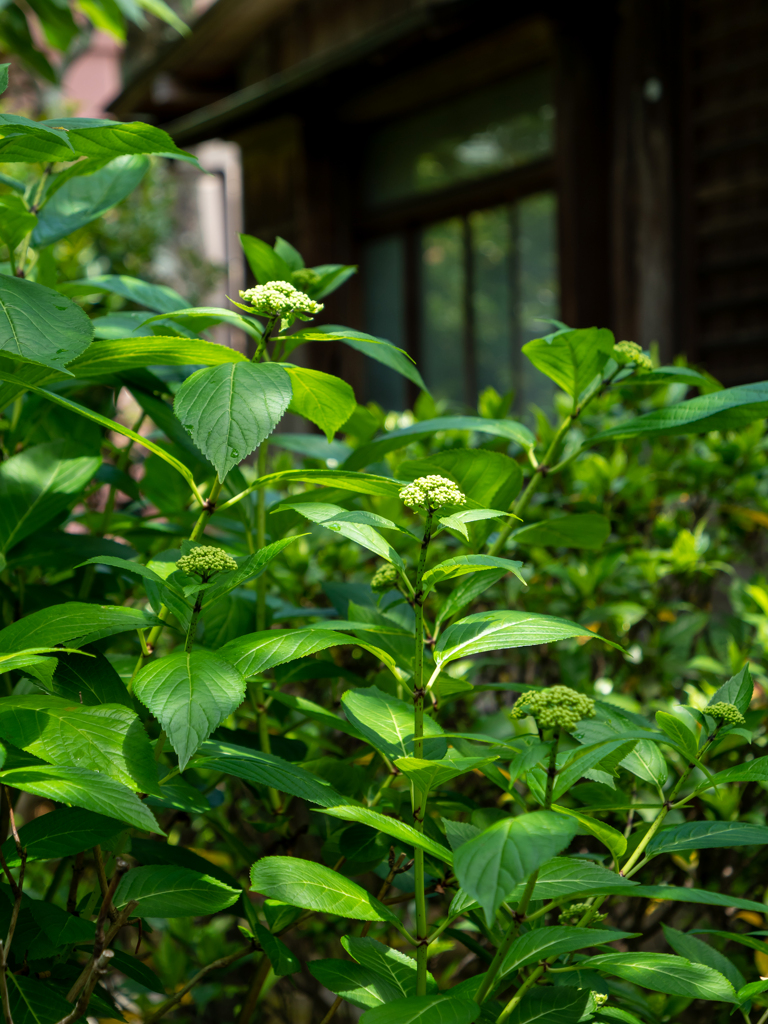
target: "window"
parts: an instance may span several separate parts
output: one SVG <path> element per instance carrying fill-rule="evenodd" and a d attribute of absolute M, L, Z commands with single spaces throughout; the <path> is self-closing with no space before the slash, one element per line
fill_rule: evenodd
<path fill-rule="evenodd" d="M 365 294 L 366 329 L 410 351 L 434 397 L 447 399 L 457 406 L 475 405 L 478 393 L 490 384 L 502 393 L 514 391 L 517 409 L 546 400 L 525 365 L 520 346 L 545 329 L 537 320 L 558 315 L 557 200 L 551 187 L 554 116 L 549 70 L 544 67 L 386 126 L 372 136 L 367 152 L 362 194 L 364 207 L 363 222 L 369 226 L 362 253 Z M 375 364 L 369 371 L 368 394 L 387 408 L 404 408 L 412 398 L 401 378 Z"/>

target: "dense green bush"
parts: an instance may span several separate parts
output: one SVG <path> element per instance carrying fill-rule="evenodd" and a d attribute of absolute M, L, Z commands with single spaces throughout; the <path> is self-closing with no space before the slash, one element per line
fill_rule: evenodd
<path fill-rule="evenodd" d="M 763 539 L 768 513 L 764 429 L 768 384 L 728 389 L 686 365 L 655 368 L 648 354 L 602 329 L 555 329 L 525 346 L 525 355 L 559 387 L 553 413 L 535 411 L 529 427 L 507 417 L 508 400 L 488 390 L 475 415 L 437 407 L 425 390 L 412 415 L 359 406 L 348 383 L 289 361 L 299 344 L 342 343 L 422 384 L 416 366 L 394 345 L 347 328 L 315 325 L 324 298 L 355 271 L 340 265 L 307 268 L 292 245 L 242 238 L 256 284 L 233 310 L 191 308 L 171 289 L 114 273 L 78 280 L 56 266 L 54 247 L 133 191 L 152 153 L 186 159 L 165 134 L 147 125 L 68 121 L 51 124 L 0 115 L 0 235 L 8 253 L 0 288 L 2 459 L 0 466 L 1 629 L 0 994 L 6 1024 L 62 1024 L 79 1019 L 293 1021 L 422 1024 L 712 1021 L 768 1019 L 765 905 L 766 786 L 764 669 L 768 600 Z M 199 337 L 222 321 L 244 329 L 253 343 L 253 360 Z M 274 432 L 288 411 L 315 423 L 321 433 Z M 117 319 L 92 300 L 105 294 L 128 301 Z"/>

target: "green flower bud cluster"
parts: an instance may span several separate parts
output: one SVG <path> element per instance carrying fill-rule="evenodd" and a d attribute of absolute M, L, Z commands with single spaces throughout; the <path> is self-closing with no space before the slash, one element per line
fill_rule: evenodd
<path fill-rule="evenodd" d="M 218 547 L 204 545 L 193 549 L 190 553 L 180 558 L 177 563 L 177 568 L 187 575 L 201 577 L 205 583 L 215 574 L 234 570 L 238 568 L 236 561 L 229 555 Z"/>
<path fill-rule="evenodd" d="M 604 993 L 598 993 L 594 991 L 591 993 L 596 1007 L 599 1008 L 603 1006 L 607 1003 L 609 998 L 608 994 Z"/>
<path fill-rule="evenodd" d="M 642 369 L 647 370 L 653 370 L 653 365 L 651 359 L 643 353 L 641 346 L 634 342 L 626 341 L 620 341 L 613 346 L 613 356 L 616 361 L 621 364 L 626 364 L 632 362 Z"/>
<path fill-rule="evenodd" d="M 533 716 L 541 728 L 561 728 L 567 730 L 573 729 L 581 719 L 595 717 L 595 705 L 594 700 L 568 687 L 556 685 L 543 690 L 525 692 L 517 700 L 510 714 L 510 718 L 517 719 L 529 715 Z"/>
<path fill-rule="evenodd" d="M 393 565 L 386 563 L 376 571 L 371 581 L 371 589 L 375 592 L 382 592 L 390 589 L 396 586 L 399 578 L 398 570 Z"/>
<path fill-rule="evenodd" d="M 728 725 L 743 725 L 746 721 L 744 717 L 735 705 L 723 702 L 719 702 L 705 708 L 705 714 Z"/>
<path fill-rule="evenodd" d="M 402 488 L 399 495 L 404 504 L 409 507 L 434 510 L 446 506 L 465 505 L 466 497 L 452 480 L 438 475 L 430 475 L 418 478 L 408 485 Z"/>
<path fill-rule="evenodd" d="M 309 298 L 307 294 L 286 281 L 274 281 L 239 292 L 241 297 L 252 305 L 256 314 L 271 317 L 280 316 L 283 320 L 295 318 L 306 320 L 320 312 L 325 306 Z"/>
<path fill-rule="evenodd" d="M 562 909 L 559 915 L 559 923 L 564 924 L 581 919 L 586 912 L 591 909 L 591 904 L 587 903 L 575 903 L 566 908 Z M 595 924 L 603 921 L 608 917 L 608 913 L 598 914 L 591 919 L 590 924 Z"/>

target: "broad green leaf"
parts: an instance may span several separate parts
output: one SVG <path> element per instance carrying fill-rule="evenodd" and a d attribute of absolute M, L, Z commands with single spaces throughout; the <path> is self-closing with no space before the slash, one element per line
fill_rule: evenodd
<path fill-rule="evenodd" d="M 697 850 L 714 848 L 759 845 L 768 844 L 768 826 L 743 822 L 721 821 L 697 821 L 661 829 L 651 840 L 646 848 L 647 856 L 654 856 L 661 853 L 693 849 Z"/>
<path fill-rule="evenodd" d="M 677 715 L 662 711 L 657 711 L 655 717 L 656 722 L 660 729 L 676 743 L 689 757 L 696 758 L 698 751 L 698 742 L 697 737 L 687 723 L 682 715 Z"/>
<path fill-rule="evenodd" d="M 352 961 L 336 959 L 309 960 L 307 967 L 311 975 L 322 985 L 354 1006 L 363 1009 L 385 1005 L 398 999 L 401 994 L 397 987 L 369 967 Z"/>
<path fill-rule="evenodd" d="M 406 776 L 421 792 L 426 793 L 437 789 L 445 783 L 453 779 L 497 760 L 496 756 L 484 758 L 462 757 L 450 757 L 439 760 L 428 760 L 411 757 L 401 757 L 396 759 L 394 763 L 400 772 Z"/>
<path fill-rule="evenodd" d="M 335 790 L 328 782 L 304 769 L 273 754 L 255 750 L 218 740 L 208 740 L 202 747 L 194 762 L 194 768 L 225 773 L 258 785 L 272 787 L 277 790 L 322 806 L 327 807 L 345 803 L 347 799 Z"/>
<path fill-rule="evenodd" d="M 712 780 L 706 780 L 697 785 L 696 793 L 722 784 L 752 781 L 768 782 L 768 757 L 760 757 L 725 770 L 714 775 Z"/>
<path fill-rule="evenodd" d="M 169 135 L 158 127 L 141 122 L 119 122 L 113 120 L 90 118 L 66 117 L 38 122 L 41 126 L 63 128 L 76 153 L 99 158 L 110 158 L 123 154 L 162 154 L 169 157 L 192 156 L 177 147 Z"/>
<path fill-rule="evenodd" d="M 360 1019 L 360 1024 L 472 1024 L 478 1017 L 481 1011 L 480 1006 L 463 994 L 451 994 L 450 990 L 442 993 L 396 1000 L 366 1011 Z"/>
<path fill-rule="evenodd" d="M 245 678 L 220 654 L 202 650 L 193 650 L 189 652 L 173 653 L 146 665 L 134 679 L 133 693 L 158 719 L 179 759 L 180 771 L 185 768 L 189 760 L 216 727 L 243 702 L 245 694 Z"/>
<path fill-rule="evenodd" d="M 732 941 L 764 953 L 768 952 L 768 943 L 764 937 L 765 932 L 757 932 L 753 935 L 740 933 L 732 931 L 725 931 L 714 929 L 695 929 L 688 933 L 690 935 L 695 934 L 702 934 L 715 935 L 727 941 Z M 695 959 L 693 956 L 688 958 Z"/>
<path fill-rule="evenodd" d="M 123 632 L 146 628 L 155 624 L 157 620 L 135 607 L 105 606 L 76 602 L 66 602 L 45 608 L 26 616 L 0 631 L 0 653 L 5 652 L 23 651 L 33 644 L 42 647 L 64 644 L 71 647 L 79 647 L 99 639 Z"/>
<path fill-rule="evenodd" d="M 509 1016 L 504 1024 L 576 1024 L 581 1021 L 591 1020 L 592 996 L 591 991 L 568 987 L 550 987 L 535 987 L 525 993 L 522 1000 Z"/>
<path fill-rule="evenodd" d="M 707 943 L 696 937 L 678 930 L 662 922 L 662 928 L 667 942 L 677 954 L 695 963 L 702 964 L 715 970 L 726 977 L 733 987 L 738 991 L 746 984 L 746 980 L 736 966 L 726 957 Z"/>
<path fill-rule="evenodd" d="M 252 891 L 301 908 L 357 920 L 390 922 L 399 927 L 399 922 L 394 913 L 354 882 L 321 864 L 293 857 L 269 856 L 261 859 L 252 866 L 250 875 Z"/>
<path fill-rule="evenodd" d="M 391 759 L 413 755 L 414 745 L 414 715 L 412 706 L 380 690 L 374 686 L 346 691 L 342 697 L 342 704 L 347 717 L 374 748 L 379 749 Z M 443 730 L 432 718 L 424 716 L 424 754 L 427 759 L 439 760 L 446 756 L 447 742 L 443 737 Z"/>
<path fill-rule="evenodd" d="M 187 917 L 212 914 L 225 909 L 237 901 L 241 893 L 218 879 L 186 868 L 169 865 L 151 865 L 134 868 L 125 874 L 118 885 L 114 898 L 114 905 L 118 910 L 133 900 L 137 901 L 136 914 L 141 917 Z"/>
<path fill-rule="evenodd" d="M 290 411 L 302 416 L 314 423 L 321 429 L 330 443 L 336 433 L 355 411 L 357 404 L 352 387 L 346 382 L 337 377 L 305 367 L 287 367 L 291 382 L 293 394 L 290 405 Z"/>
<path fill-rule="evenodd" d="M 588 968 L 616 976 L 653 991 L 721 1002 L 738 1002 L 732 985 L 720 972 L 699 964 L 695 964 L 682 957 L 656 953 L 617 953 L 596 955 L 590 959 Z"/>
<path fill-rule="evenodd" d="M 342 820 L 360 823 L 424 851 L 449 865 L 453 863 L 452 851 L 424 834 L 419 832 L 412 826 L 368 808 L 348 805 L 326 807 L 323 813 Z"/>
<path fill-rule="evenodd" d="M 41 248 L 61 239 L 101 216 L 127 196 L 138 186 L 149 167 L 148 157 L 140 155 L 123 155 L 90 174 L 73 177 L 46 200 L 38 215 L 37 224 L 32 234 L 31 245 Z"/>
<path fill-rule="evenodd" d="M 123 706 L 105 704 L 95 708 L 74 704 L 59 697 L 37 694 L 0 698 L 0 737 L 52 764 L 84 768 L 104 774 L 137 792 L 157 792 L 157 771 L 148 737 L 136 713 Z"/>
<path fill-rule="evenodd" d="M 101 341 L 92 345 L 82 356 L 69 365 L 68 369 L 83 378 L 118 374 L 131 369 L 163 365 L 177 365 L 181 366 L 196 365 L 214 366 L 245 362 L 245 357 L 235 349 L 205 341 L 171 337 L 138 337 L 129 339 Z"/>
<path fill-rule="evenodd" d="M 436 628 L 452 617 L 487 589 L 495 584 L 507 574 L 507 569 L 493 569 L 479 570 L 454 588 L 442 603 L 436 617 Z"/>
<path fill-rule="evenodd" d="M 85 561 L 82 565 L 94 564 L 111 566 L 136 575 L 142 578 L 147 579 L 161 587 L 172 584 L 168 583 L 151 568 L 143 564 L 112 556 L 96 556 Z"/>
<path fill-rule="evenodd" d="M 93 477 L 101 464 L 101 456 L 83 455 L 75 456 L 69 450 L 65 441 L 55 441 L 29 447 L 19 454 L 10 457 L 0 464 L 0 551 L 7 551 L 74 503 L 76 497 Z"/>
<path fill-rule="evenodd" d="M 560 813 L 564 813 L 578 821 L 582 829 L 595 836 L 610 852 L 616 861 L 623 856 L 627 848 L 627 840 L 622 833 L 608 824 L 598 819 L 594 819 L 585 814 L 580 814 L 574 810 L 554 805 L 552 809 Z"/>
<path fill-rule="evenodd" d="M 411 481 L 421 476 L 440 475 L 452 479 L 470 500 L 485 508 L 507 509 L 519 492 L 522 483 L 523 473 L 518 463 L 505 454 L 480 448 L 469 449 L 459 448 L 436 453 L 418 460 L 407 460 L 397 467 L 397 476 L 404 481 Z"/>
<path fill-rule="evenodd" d="M 582 513 L 557 517 L 521 527 L 513 532 L 512 539 L 518 544 L 548 547 L 567 547 L 583 549 L 598 549 L 604 544 L 610 533 L 610 521 L 607 516 L 599 513 Z"/>
<path fill-rule="evenodd" d="M 107 704 L 118 704 L 133 710 L 133 703 L 119 675 L 106 657 L 99 652 L 90 657 L 81 657 L 59 658 L 52 680 L 46 688 L 59 697 L 88 706 Z"/>
<path fill-rule="evenodd" d="M 0 241 L 4 242 L 11 250 L 15 249 L 29 232 L 33 229 L 37 221 L 35 214 L 31 213 L 20 195 L 14 193 L 0 194 Z"/>
<path fill-rule="evenodd" d="M 214 307 L 191 307 L 176 310 L 168 314 L 155 316 L 142 320 L 142 325 L 158 322 L 170 322 L 178 324 L 182 328 L 191 330 L 195 333 L 199 333 L 211 327 L 221 323 L 225 323 L 243 331 L 255 340 L 260 341 L 263 334 L 262 324 L 254 318 L 241 315 L 231 310 Z"/>
<path fill-rule="evenodd" d="M 598 928 L 581 928 L 574 926 L 550 926 L 531 930 L 515 939 L 503 963 L 502 973 L 506 975 L 529 964 L 536 963 L 551 957 L 623 939 L 636 938 L 639 934 Z"/>
<path fill-rule="evenodd" d="M 229 642 L 219 649 L 217 654 L 231 663 L 246 677 L 262 673 L 274 667 L 332 647 L 354 644 L 372 652 L 393 670 L 395 665 L 387 653 L 358 638 L 354 640 L 326 629 L 305 628 L 290 630 L 270 630 L 246 635 Z M 0 631 L 0 643 L 3 636 Z"/>
<path fill-rule="evenodd" d="M 620 894 L 629 895 L 629 890 L 635 891 L 638 887 L 636 882 L 632 881 L 589 861 L 564 857 L 556 857 L 540 868 L 532 899 L 559 899 L 567 896 Z M 524 884 L 520 883 L 510 896 L 511 901 L 516 902 L 523 896 Z"/>
<path fill-rule="evenodd" d="M 0 350 L 14 359 L 39 364 L 67 373 L 65 366 L 89 347 L 93 334 L 91 323 L 85 313 L 73 302 L 52 289 L 22 278 L 0 275 Z"/>
<path fill-rule="evenodd" d="M 739 672 L 731 678 L 718 689 L 709 702 L 710 705 L 721 702 L 734 704 L 743 715 L 749 708 L 753 692 L 753 684 L 748 664 L 745 664 Z"/>
<path fill-rule="evenodd" d="M 169 286 L 153 284 L 125 275 L 100 275 L 90 278 L 61 283 L 58 288 L 64 295 L 81 296 L 97 295 L 104 292 L 118 295 L 157 313 L 167 313 L 186 308 L 187 302 Z"/>
<path fill-rule="evenodd" d="M 293 333 L 286 338 L 285 356 L 305 342 L 325 342 L 340 341 L 370 358 L 384 365 L 410 380 L 423 391 L 428 390 L 410 355 L 387 340 L 339 325 L 319 325 Z M 323 295 L 312 295 L 317 299 Z M 335 289 L 329 288 L 324 294 Z"/>
<path fill-rule="evenodd" d="M 611 331 L 603 328 L 588 328 L 557 332 L 554 336 L 534 339 L 523 346 L 522 350 L 535 367 L 551 379 L 574 400 L 574 405 L 601 372 L 613 352 L 614 337 Z"/>
<path fill-rule="evenodd" d="M 255 364 L 248 362 L 237 362 L 198 371 L 188 378 L 176 394 L 174 402 L 174 412 L 196 444 L 216 469 L 219 479 L 223 480 L 231 469 L 249 455 L 276 427 L 291 400 L 291 381 L 285 369 L 275 363 Z"/>
<path fill-rule="evenodd" d="M 192 492 L 202 505 L 203 500 L 197 488 L 193 475 L 185 465 L 161 447 L 118 422 L 109 419 L 63 396 L 36 386 L 15 375 L 0 371 L 0 380 L 15 387 L 14 395 L 28 390 L 68 410 L 84 417 L 110 430 L 128 437 L 161 458 L 179 472 L 188 484 Z"/>
<path fill-rule="evenodd" d="M 768 979 L 762 979 L 759 981 L 753 982 L 742 987 L 737 993 L 737 998 L 741 1004 L 753 998 L 753 996 L 759 994 L 768 990 Z"/>
<path fill-rule="evenodd" d="M 558 772 L 553 791 L 553 798 L 557 799 L 569 790 L 588 771 L 594 767 L 610 754 L 622 748 L 628 739 L 637 739 L 638 735 L 642 736 L 642 732 L 634 733 L 628 730 L 627 734 L 622 738 L 601 740 L 597 743 L 579 747 L 564 756 L 562 765 L 558 765 Z"/>
<path fill-rule="evenodd" d="M 437 431 L 450 430 L 463 430 L 503 437 L 515 442 L 524 448 L 529 449 L 535 445 L 535 438 L 528 428 L 511 420 L 491 419 L 467 416 L 453 416 L 421 421 L 409 427 L 392 431 L 356 449 L 343 465 L 346 470 L 358 469 L 380 460 L 387 452 L 402 448 L 421 437 L 434 435 Z"/>
<path fill-rule="evenodd" d="M 614 1020 L 622 1022 L 625 1024 L 643 1024 L 643 1022 L 635 1015 L 623 1009 L 610 1006 L 604 1006 L 599 1009 L 600 1017 L 593 1018 L 601 1024 L 609 1024 Z"/>
<path fill-rule="evenodd" d="M 543 762 L 549 755 L 551 748 L 551 744 L 534 741 L 518 753 L 509 764 L 508 768 L 511 784 L 523 775 L 530 769 Z"/>
<path fill-rule="evenodd" d="M 387 529 L 399 529 L 394 523 L 373 513 L 362 511 L 350 511 L 331 504 L 302 502 L 293 504 L 287 501 L 273 511 L 289 508 L 294 508 L 303 516 L 379 555 L 399 568 L 404 569 L 402 559 L 395 549 L 381 536 L 371 523 Z"/>
<path fill-rule="evenodd" d="M 285 261 L 268 243 L 257 237 L 241 233 L 240 239 L 246 259 L 258 284 L 265 284 L 271 281 L 291 281 L 292 271 Z"/>
<path fill-rule="evenodd" d="M 605 440 L 617 440 L 634 437 L 646 437 L 706 433 L 710 431 L 737 429 L 756 420 L 768 417 L 768 382 L 759 382 L 725 389 L 696 397 L 684 402 L 647 413 L 604 431 L 588 440 L 589 445 Z"/>
<path fill-rule="evenodd" d="M 266 475 L 259 480 L 258 486 L 267 487 L 284 487 L 295 482 L 311 483 L 358 493 L 390 497 L 398 495 L 401 488 L 400 484 L 391 478 L 341 470 L 303 470 L 299 469 L 278 472 Z"/>
<path fill-rule="evenodd" d="M 0 772 L 0 781 L 4 784 L 70 806 L 76 806 L 120 820 L 141 830 L 164 834 L 150 811 L 131 790 L 101 773 L 79 768 L 46 765 L 18 768 Z"/>
<path fill-rule="evenodd" d="M 370 938 L 347 935 L 341 938 L 342 945 L 349 955 L 361 965 L 369 969 L 390 983 L 397 990 L 398 996 L 406 997 L 416 995 L 416 961 L 401 952 Z M 427 971 L 427 992 L 432 993 L 437 991 L 437 984 L 431 974 Z"/>
<path fill-rule="evenodd" d="M 36 978 L 8 971 L 8 992 L 9 1004 L 14 1024 L 51 1024 L 71 1014 L 73 1010 L 72 1004 L 67 1002 L 63 992 L 58 991 Z"/>
<path fill-rule="evenodd" d="M 454 871 L 462 889 L 475 898 L 483 909 L 487 923 L 491 926 L 499 907 L 516 885 L 568 846 L 576 830 L 575 822 L 549 811 L 536 811 L 521 816 L 502 819 L 462 845 L 456 852 L 454 859 Z"/>
<path fill-rule="evenodd" d="M 282 977 L 301 971 L 301 962 L 280 939 L 275 936 L 258 922 L 254 922 L 255 934 L 271 965 L 276 977 Z"/>
<path fill-rule="evenodd" d="M 476 613 L 458 621 L 446 629 L 438 641 L 434 653 L 436 665 L 441 666 L 451 661 L 480 652 L 538 645 L 576 637 L 598 638 L 614 647 L 618 646 L 573 622 L 550 616 L 519 611 L 493 611 Z"/>
<path fill-rule="evenodd" d="M 503 518 L 508 514 L 497 509 L 462 509 L 448 513 L 436 515 L 436 521 L 440 527 L 456 531 L 469 542 L 469 532 L 466 525 L 478 522 L 487 522 L 494 519 Z"/>
<path fill-rule="evenodd" d="M 658 386 L 673 383 L 684 383 L 693 387 L 711 386 L 713 379 L 709 375 L 705 375 L 690 367 L 680 366 L 662 366 L 649 371 L 640 373 L 636 371 L 629 376 L 616 382 L 613 387 L 637 386 Z"/>
<path fill-rule="evenodd" d="M 232 888 L 241 888 L 229 872 L 187 848 L 153 840 L 131 837 L 131 855 L 142 865 L 167 865 L 188 869 L 200 874 L 210 875 Z"/>
<path fill-rule="evenodd" d="M 106 846 L 127 827 L 113 818 L 75 807 L 71 808 L 60 808 L 31 820 L 19 830 L 19 837 L 28 861 L 41 861 L 61 858 L 99 845 Z M 20 860 L 12 835 L 3 843 L 2 852 L 9 867 L 19 866 Z"/>
<path fill-rule="evenodd" d="M 462 576 L 471 573 L 481 572 L 488 569 L 502 569 L 505 573 L 510 572 L 525 584 L 525 580 L 521 574 L 522 562 L 486 555 L 476 554 L 452 557 L 445 560 L 426 572 L 422 579 L 425 595 L 440 582 Z"/>

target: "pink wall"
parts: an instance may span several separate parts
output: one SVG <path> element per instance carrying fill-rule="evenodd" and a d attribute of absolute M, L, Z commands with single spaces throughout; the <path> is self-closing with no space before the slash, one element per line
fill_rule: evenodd
<path fill-rule="evenodd" d="M 87 51 L 74 61 L 64 73 L 62 81 L 62 93 L 65 100 L 75 104 L 74 115 L 82 117 L 109 118 L 107 111 L 109 104 L 121 91 L 120 61 L 122 48 L 116 40 L 102 32 L 94 32 L 90 45 Z"/>

